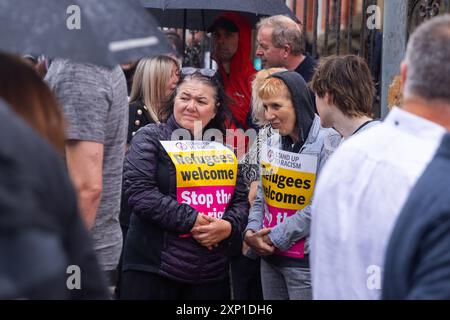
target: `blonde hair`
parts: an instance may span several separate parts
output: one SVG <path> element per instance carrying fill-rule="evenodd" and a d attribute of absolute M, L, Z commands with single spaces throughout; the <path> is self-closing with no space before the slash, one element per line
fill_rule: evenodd
<path fill-rule="evenodd" d="M 255 125 L 261 127 L 266 126 L 267 122 L 264 115 L 265 112 L 262 100 L 259 96 L 259 91 L 262 86 L 267 78 L 273 74 L 279 72 L 288 71 L 284 68 L 270 68 L 268 69 L 264 69 L 260 71 L 256 74 L 254 79 L 252 82 L 252 120 Z"/>
<path fill-rule="evenodd" d="M 157 123 L 160 122 L 158 115 L 160 111 L 168 101 L 170 99 L 166 95 L 166 91 L 167 85 L 172 75 L 172 68 L 174 65 L 179 68 L 178 62 L 174 58 L 167 56 L 158 56 L 151 58 L 144 58 L 138 63 L 133 80 L 133 83 L 130 96 L 130 102 L 141 100 L 145 105 L 151 118 Z"/>
<path fill-rule="evenodd" d="M 291 99 L 291 95 L 290 94 L 289 89 L 287 86 L 281 79 L 273 77 L 270 77 L 265 80 L 258 92 L 260 99 L 265 100 L 265 99 L 269 99 L 273 97 L 280 96 L 280 92 L 284 90 L 287 94 L 286 98 Z"/>

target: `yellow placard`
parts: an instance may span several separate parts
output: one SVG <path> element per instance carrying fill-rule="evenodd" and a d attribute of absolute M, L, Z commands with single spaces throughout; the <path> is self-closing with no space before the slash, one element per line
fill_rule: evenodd
<path fill-rule="evenodd" d="M 272 165 L 266 161 L 261 163 L 263 171 L 261 176 L 264 198 L 267 204 L 274 207 L 294 210 L 298 210 L 302 209 L 309 204 L 312 197 L 315 185 L 315 181 L 316 175 L 312 173 L 301 172 Z"/>
<path fill-rule="evenodd" d="M 201 149 L 201 146 L 187 151 L 178 151 L 172 147 L 177 144 L 165 142 L 163 145 L 169 145 L 166 149 L 170 158 L 176 167 L 177 183 L 177 187 L 210 186 L 235 186 L 237 173 L 237 162 L 236 157 L 232 151 L 225 147 L 216 146 L 216 149 Z M 211 145 L 206 145 L 205 148 L 209 147 Z"/>

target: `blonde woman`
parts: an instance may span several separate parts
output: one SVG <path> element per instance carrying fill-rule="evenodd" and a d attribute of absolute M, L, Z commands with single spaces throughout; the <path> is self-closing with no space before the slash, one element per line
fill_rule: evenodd
<path fill-rule="evenodd" d="M 311 209 L 310 202 L 314 187 L 306 186 L 309 199 L 305 198 L 303 189 L 294 185 L 292 193 L 284 188 L 288 185 L 279 183 L 291 178 L 290 166 L 304 169 L 303 164 L 310 159 L 315 165 L 310 172 L 315 179 L 328 158 L 324 144 L 325 139 L 338 134 L 335 130 L 322 128 L 320 118 L 316 114 L 307 83 L 296 71 L 287 71 L 274 74 L 265 80 L 258 93 L 264 104 L 265 117 L 271 128 L 278 131 L 279 143 L 275 143 L 273 134 L 265 143 L 271 149 L 272 155 L 279 153 L 290 157 L 289 165 L 285 166 L 282 162 L 274 162 L 258 184 L 257 196 L 249 214 L 247 227 L 244 236 L 245 242 L 257 255 L 261 256 L 261 278 L 264 300 L 307 300 L 312 298 L 309 264 L 309 229 L 311 217 Z M 287 197 L 299 197 L 305 200 L 301 205 L 298 201 L 294 207 L 289 207 Z M 287 169 L 275 173 L 271 167 Z"/>
<path fill-rule="evenodd" d="M 264 114 L 265 112 L 263 103 L 258 94 L 259 90 L 266 79 L 273 74 L 279 72 L 288 71 L 284 68 L 271 68 L 267 69 L 263 69 L 257 73 L 252 83 L 252 121 L 260 130 L 257 138 L 250 148 L 249 151 L 243 159 L 242 164 L 245 179 L 249 189 L 249 201 L 251 206 L 256 197 L 257 186 L 259 179 L 259 157 L 258 157 L 260 146 L 263 142 L 260 140 L 265 140 L 270 134 L 270 129 L 267 125 Z"/>
<path fill-rule="evenodd" d="M 265 112 L 263 103 L 258 94 L 261 87 L 266 79 L 273 74 L 278 72 L 287 71 L 283 68 L 271 68 L 259 71 L 252 82 L 252 104 L 251 108 L 252 122 L 260 129 L 257 138 L 251 146 L 249 151 L 242 160 L 240 164 L 246 186 L 249 190 L 248 202 L 252 205 L 256 197 L 258 182 L 260 180 L 259 163 L 259 154 L 260 146 L 266 141 L 267 137 L 271 135 L 271 131 L 265 118 Z M 262 291 L 260 277 L 260 261 L 257 256 L 248 252 L 249 247 L 244 243 L 242 245 L 242 252 L 248 256 L 239 255 L 231 257 L 231 276 L 233 295 L 236 300 L 262 300 Z"/>
<path fill-rule="evenodd" d="M 168 56 L 158 56 L 151 58 L 144 58 L 137 64 L 130 96 L 129 123 L 128 137 L 127 142 L 130 143 L 137 130 L 146 125 L 152 123 L 160 123 L 158 113 L 164 105 L 168 102 L 178 82 L 180 74 L 179 66 L 177 60 Z"/>

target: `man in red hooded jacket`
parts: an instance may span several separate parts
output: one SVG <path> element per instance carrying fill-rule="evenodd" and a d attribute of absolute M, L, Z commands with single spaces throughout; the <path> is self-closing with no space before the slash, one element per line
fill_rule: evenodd
<path fill-rule="evenodd" d="M 228 12 L 220 16 L 208 30 L 213 36 L 213 57 L 219 67 L 219 71 L 222 78 L 225 90 L 232 101 L 229 105 L 236 126 L 243 129 L 248 129 L 247 117 L 250 109 L 251 99 L 251 83 L 256 72 L 251 61 L 251 28 L 250 24 L 245 17 L 237 13 Z"/>

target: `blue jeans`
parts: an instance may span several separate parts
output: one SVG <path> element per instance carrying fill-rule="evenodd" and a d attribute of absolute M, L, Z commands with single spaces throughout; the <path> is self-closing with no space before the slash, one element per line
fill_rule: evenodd
<path fill-rule="evenodd" d="M 263 259 L 261 259 L 261 277 L 264 300 L 312 300 L 312 293 L 310 269 L 294 267 L 278 267 L 268 263 Z"/>

